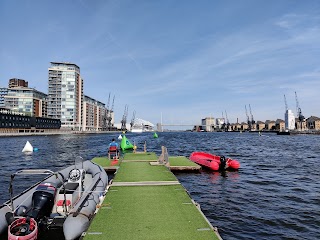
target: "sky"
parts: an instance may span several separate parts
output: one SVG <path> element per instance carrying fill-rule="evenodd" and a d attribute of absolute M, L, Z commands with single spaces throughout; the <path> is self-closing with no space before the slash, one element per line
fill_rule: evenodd
<path fill-rule="evenodd" d="M 162 124 L 200 124 L 203 117 L 227 117 L 230 123 L 246 121 L 245 105 L 250 116 L 249 103 L 255 121 L 284 119 L 285 107 L 284 94 L 289 108 L 296 114 L 296 91 L 302 112 L 305 117 L 320 116 L 320 1 L 282 0 L 201 0 L 197 1 L 185 0 L 72 0 L 68 1 L 30 0 L 0 0 L 0 87 L 7 87 L 9 78 L 21 78 L 29 82 L 29 87 L 48 93 L 48 69 L 53 61 L 75 63 L 80 67 L 81 75 L 84 80 L 84 94 L 107 104 L 109 93 L 114 101 L 115 122 L 120 122 L 127 104 L 129 122 L 135 110 L 136 116 L 156 124 L 162 120 Z"/>

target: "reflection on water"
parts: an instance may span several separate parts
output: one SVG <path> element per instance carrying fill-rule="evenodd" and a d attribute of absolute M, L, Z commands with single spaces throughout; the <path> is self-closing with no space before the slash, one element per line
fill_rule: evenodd
<path fill-rule="evenodd" d="M 194 151 L 204 151 L 236 159 L 240 162 L 242 168 L 237 172 L 227 172 L 223 174 L 216 172 L 202 171 L 198 173 L 175 173 L 178 179 L 188 191 L 194 200 L 199 203 L 203 211 L 213 225 L 217 226 L 222 237 L 229 240 L 236 239 L 320 239 L 320 197 L 320 172 L 316 169 L 320 169 L 320 136 L 315 135 L 279 136 L 274 134 L 242 133 L 158 133 L 159 138 L 154 139 L 152 133 L 134 134 L 128 133 L 127 138 L 138 146 L 138 151 L 142 151 L 145 141 L 148 150 L 160 154 L 162 145 L 167 147 L 170 156 L 179 155 L 188 157 Z M 0 203 L 9 198 L 8 191 L 10 174 L 21 168 L 42 168 L 57 170 L 73 164 L 79 156 L 88 159 L 98 156 L 105 156 L 107 152 L 107 146 L 113 137 L 117 139 L 119 134 L 95 134 L 91 135 L 38 136 L 22 137 L 0 138 L 0 152 L 0 193 Z M 27 140 L 39 150 L 31 155 L 24 155 L 21 151 Z M 17 179 L 14 186 L 15 191 L 21 191 L 34 179 Z"/>

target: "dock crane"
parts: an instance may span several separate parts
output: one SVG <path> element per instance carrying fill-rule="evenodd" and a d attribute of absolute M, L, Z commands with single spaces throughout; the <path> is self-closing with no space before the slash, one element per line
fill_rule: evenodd
<path fill-rule="evenodd" d="M 288 107 L 285 94 L 284 95 L 285 108 L 285 112 L 289 111 L 288 110 Z"/>
<path fill-rule="evenodd" d="M 247 122 L 249 126 L 249 130 L 251 130 L 251 123 L 247 110 L 246 106 L 245 104 L 245 109 L 247 120 Z"/>
<path fill-rule="evenodd" d="M 113 126 L 112 125 L 112 116 L 114 105 L 115 96 L 113 96 L 113 99 L 111 108 L 109 110 L 107 118 L 107 122 L 108 130 L 111 131 Z"/>
<path fill-rule="evenodd" d="M 226 121 L 226 125 L 227 131 L 229 131 L 229 127 L 230 125 L 229 121 L 226 110 L 225 109 Z"/>
<path fill-rule="evenodd" d="M 250 104 L 249 103 L 249 107 L 251 118 L 251 128 L 254 128 L 255 131 L 255 121 L 253 117 L 253 114 L 252 113 Z"/>
<path fill-rule="evenodd" d="M 121 131 L 127 131 L 126 125 L 128 112 L 128 106 L 126 103 L 124 112 L 121 122 Z"/>
<path fill-rule="evenodd" d="M 300 125 L 300 129 L 302 130 L 303 126 L 302 127 L 304 120 L 305 122 L 305 118 L 302 114 L 302 111 L 300 107 L 297 95 L 297 94 L 295 91 L 296 105 L 297 117 L 299 121 Z"/>
<path fill-rule="evenodd" d="M 224 131 L 226 127 L 226 121 L 225 120 L 223 111 L 222 110 L 222 115 L 223 123 L 221 127 Z"/>
<path fill-rule="evenodd" d="M 136 111 L 134 109 L 133 114 L 130 124 L 131 130 L 134 124 Z"/>
<path fill-rule="evenodd" d="M 109 92 L 109 95 L 108 100 L 105 113 L 103 118 L 104 126 L 105 130 L 109 130 L 108 120 L 109 112 L 110 95 L 110 94 Z"/>

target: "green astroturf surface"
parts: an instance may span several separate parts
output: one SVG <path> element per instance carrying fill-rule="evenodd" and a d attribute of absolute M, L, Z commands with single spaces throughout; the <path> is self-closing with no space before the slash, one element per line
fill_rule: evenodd
<path fill-rule="evenodd" d="M 158 240 L 167 239 L 173 240 L 218 239 L 216 235 L 210 228 L 208 224 L 199 212 L 184 189 L 181 185 L 173 185 L 171 186 L 149 186 L 111 187 L 105 198 L 104 202 L 87 232 L 85 239 L 92 239 L 96 240 L 103 239 L 122 239 L 139 240 L 143 239 Z"/>
<path fill-rule="evenodd" d="M 178 156 L 174 157 L 169 157 L 169 160 L 170 166 L 198 166 L 198 165 L 190 160 L 184 156 Z"/>
<path fill-rule="evenodd" d="M 144 153 L 145 152 L 141 153 L 125 153 L 124 156 L 124 160 L 146 160 L 153 161 L 158 160 L 158 158 L 156 154 L 152 152 L 148 152 Z"/>
<path fill-rule="evenodd" d="M 121 165 L 120 169 L 118 169 L 117 173 L 115 176 L 114 181 L 117 182 L 127 182 L 148 181 L 176 181 L 177 179 L 169 169 L 162 165 L 158 166 L 150 166 L 150 162 L 122 162 Z"/>
<path fill-rule="evenodd" d="M 120 161 L 110 160 L 109 159 L 106 155 L 106 157 L 96 157 L 91 160 L 93 162 L 101 166 L 102 167 L 119 166 Z"/>

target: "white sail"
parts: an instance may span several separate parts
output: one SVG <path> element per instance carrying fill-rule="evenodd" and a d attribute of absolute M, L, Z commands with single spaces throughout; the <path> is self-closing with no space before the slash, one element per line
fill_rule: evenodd
<path fill-rule="evenodd" d="M 33 148 L 29 141 L 27 141 L 22 151 L 23 152 L 33 152 Z"/>
<path fill-rule="evenodd" d="M 122 139 L 122 135 L 120 134 L 118 138 L 120 141 Z"/>

